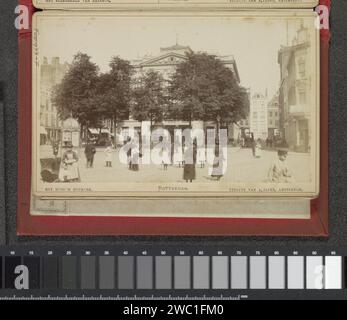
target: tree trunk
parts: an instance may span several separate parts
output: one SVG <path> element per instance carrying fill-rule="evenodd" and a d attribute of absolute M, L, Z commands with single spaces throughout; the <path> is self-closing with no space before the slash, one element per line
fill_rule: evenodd
<path fill-rule="evenodd" d="M 118 117 L 114 116 L 113 121 L 113 132 L 114 136 L 113 138 L 114 142 L 114 146 L 116 150 L 117 146 L 117 118 Z"/>
<path fill-rule="evenodd" d="M 84 125 L 80 124 L 80 139 L 82 140 L 84 137 Z"/>
<path fill-rule="evenodd" d="M 220 124 L 218 120 L 216 120 L 216 138 L 215 140 L 219 143 L 215 143 L 215 154 L 218 154 L 219 156 L 219 149 L 220 139 L 219 134 L 220 128 Z"/>

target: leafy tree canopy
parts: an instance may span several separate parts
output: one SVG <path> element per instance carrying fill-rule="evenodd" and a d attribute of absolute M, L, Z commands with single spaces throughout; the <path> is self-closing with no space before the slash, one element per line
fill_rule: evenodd
<path fill-rule="evenodd" d="M 178 65 L 176 72 L 173 75 L 169 89 L 170 93 L 170 103 L 168 115 L 173 119 L 183 119 L 187 121 L 199 120 L 208 121 L 215 121 L 219 118 L 224 122 L 236 122 L 246 117 L 248 111 L 249 105 L 248 97 L 246 89 L 240 86 L 232 70 L 225 66 L 223 62 L 214 56 L 203 53 L 187 53 L 187 60 Z"/>
<path fill-rule="evenodd" d="M 131 114 L 134 119 L 140 121 L 151 121 L 152 125 L 155 122 L 159 122 L 163 120 L 165 113 L 167 98 L 164 93 L 165 89 L 164 87 L 165 81 L 160 73 L 150 70 L 135 80 L 133 92 L 133 102 L 131 110 Z"/>
<path fill-rule="evenodd" d="M 52 102 L 57 108 L 59 117 L 63 120 L 71 116 L 77 119 L 81 125 L 90 125 L 97 121 L 98 110 L 98 106 L 95 102 L 96 90 L 98 79 L 98 74 L 99 70 L 96 64 L 92 63 L 89 56 L 83 53 L 77 53 L 74 57 L 69 69 L 65 75 L 61 83 L 57 85 L 53 93 Z"/>

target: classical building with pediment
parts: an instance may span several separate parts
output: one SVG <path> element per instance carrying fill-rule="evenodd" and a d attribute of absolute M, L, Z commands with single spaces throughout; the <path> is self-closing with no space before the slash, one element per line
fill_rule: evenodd
<path fill-rule="evenodd" d="M 175 72 L 176 66 L 180 63 L 186 60 L 186 54 L 194 51 L 188 46 L 184 46 L 177 44 L 169 47 L 160 48 L 160 54 L 153 56 L 146 56 L 138 60 L 132 61 L 133 66 L 138 76 L 145 73 L 149 70 L 153 70 L 158 72 L 162 75 L 164 79 L 169 79 L 171 75 Z M 235 60 L 233 56 L 217 56 L 224 64 L 226 66 L 231 69 L 236 77 L 237 81 L 240 82 L 240 80 Z"/>
<path fill-rule="evenodd" d="M 194 51 L 188 46 L 176 44 L 169 47 L 160 48 L 159 54 L 147 56 L 131 61 L 135 71 L 135 79 L 140 76 L 151 70 L 158 72 L 163 76 L 164 80 L 169 80 L 171 76 L 175 71 L 178 64 L 179 64 L 187 59 L 186 54 Z M 141 133 L 141 122 L 134 120 L 130 118 L 130 119 L 118 125 L 117 144 L 121 144 L 126 140 L 127 136 L 131 136 L 134 131 Z M 184 129 L 189 127 L 189 123 L 186 121 L 164 121 L 156 126 L 167 129 L 171 133 L 176 128 Z M 240 79 L 236 62 L 233 56 L 222 56 L 216 55 L 224 64 L 224 65 L 232 70 L 238 82 L 240 82 Z M 243 130 L 242 126 L 248 125 L 248 121 L 242 121 L 240 125 L 231 124 L 225 129 L 228 129 L 228 136 L 230 140 L 239 138 L 240 130 Z M 216 127 L 214 123 L 205 123 L 201 121 L 193 121 L 192 126 L 195 128 L 201 128 L 208 129 Z M 119 134 L 121 130 L 122 135 Z"/>

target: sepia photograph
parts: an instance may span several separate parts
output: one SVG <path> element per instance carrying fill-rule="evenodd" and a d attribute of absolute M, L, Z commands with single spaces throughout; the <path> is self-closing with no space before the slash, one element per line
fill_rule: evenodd
<path fill-rule="evenodd" d="M 32 174 L 33 194 L 42 197 L 154 196 L 159 197 L 181 196 L 260 197 L 315 197 L 319 188 L 319 31 L 315 26 L 315 12 L 281 10 L 281 12 L 183 13 L 100 13 L 56 12 L 36 13 L 33 20 L 33 137 Z"/>

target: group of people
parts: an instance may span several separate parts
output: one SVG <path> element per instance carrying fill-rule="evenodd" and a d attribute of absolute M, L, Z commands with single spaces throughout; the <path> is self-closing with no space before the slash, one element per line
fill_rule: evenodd
<path fill-rule="evenodd" d="M 164 138 L 160 135 L 159 142 L 161 146 L 159 153 L 161 159 L 161 163 L 163 167 L 163 171 L 167 171 L 169 166 L 173 163 L 179 167 L 183 166 L 183 180 L 192 183 L 196 178 L 196 165 L 200 164 L 200 168 L 204 168 L 206 160 L 205 159 L 205 155 L 200 154 L 206 150 L 197 148 L 197 142 L 195 138 L 191 143 L 186 142 L 184 147 L 182 147 L 182 152 L 177 152 L 177 149 L 171 157 L 171 151 L 172 147 L 170 143 L 166 142 Z M 130 147 L 127 152 L 128 169 L 132 171 L 139 171 L 139 162 L 142 155 L 139 151 L 138 144 L 132 144 L 131 138 L 128 138 L 126 142 Z M 214 160 L 213 167 L 209 174 L 212 179 L 219 180 L 223 177 L 225 169 L 225 158 L 222 154 L 222 151 L 216 151 Z M 175 144 L 176 148 L 177 144 Z"/>
<path fill-rule="evenodd" d="M 65 150 L 62 155 L 59 176 L 59 181 L 66 182 L 80 182 L 79 164 L 78 166 L 79 158 L 78 153 L 74 151 L 71 141 L 62 146 Z M 288 167 L 287 162 L 288 151 L 287 148 L 278 148 L 277 157 L 268 170 L 268 181 L 278 183 L 287 183 L 292 181 L 292 175 Z M 179 166 L 183 165 L 183 180 L 192 183 L 196 178 L 196 168 L 199 149 L 198 151 L 196 140 L 195 140 L 184 148 Z M 219 181 L 223 176 L 225 172 L 226 159 L 222 149 L 216 146 L 213 164 L 209 171 L 209 176 L 214 180 Z M 132 171 L 139 171 L 139 165 L 141 156 L 138 144 L 134 144 L 127 150 L 128 169 Z M 96 153 L 96 147 L 91 143 L 87 143 L 85 147 L 84 152 L 86 159 L 86 168 L 93 168 L 94 164 L 94 157 Z M 160 153 L 164 172 L 168 170 L 168 167 L 171 163 L 171 156 L 169 146 L 164 144 L 161 138 L 162 146 Z M 108 142 L 104 151 L 105 157 L 105 167 L 112 167 L 113 144 Z M 259 138 L 252 147 L 252 153 L 255 158 L 261 157 L 261 142 Z M 127 143 L 131 143 L 131 139 L 128 138 Z"/>

